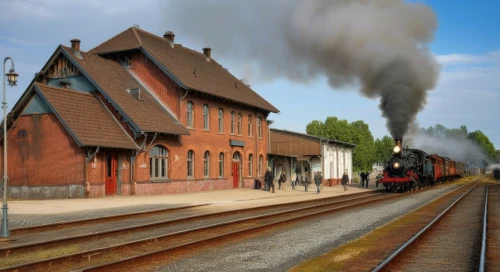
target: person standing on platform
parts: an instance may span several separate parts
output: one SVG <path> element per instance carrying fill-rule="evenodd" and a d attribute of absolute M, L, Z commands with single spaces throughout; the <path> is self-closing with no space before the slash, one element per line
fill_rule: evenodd
<path fill-rule="evenodd" d="M 304 184 L 305 188 L 305 192 L 308 192 L 309 176 L 308 172 L 306 172 L 305 175 Z"/>
<path fill-rule="evenodd" d="M 362 171 L 360 174 L 360 184 L 359 188 L 363 188 L 364 186 L 365 177 L 365 173 Z"/>
<path fill-rule="evenodd" d="M 286 176 L 285 169 L 282 169 L 282 172 L 280 176 L 278 181 L 279 183 L 279 188 L 277 189 L 281 190 L 280 189 L 284 191 L 285 189 Z"/>
<path fill-rule="evenodd" d="M 349 178 L 347 172 L 348 174 L 347 170 L 345 170 L 343 175 L 342 178 L 342 186 L 344 187 L 344 191 L 348 191 L 349 185 Z"/>
<path fill-rule="evenodd" d="M 272 193 L 275 193 L 274 182 L 274 176 L 272 172 L 270 167 L 268 167 L 266 172 L 265 175 L 265 181 L 269 189 L 270 192 L 272 188 Z"/>
<path fill-rule="evenodd" d="M 315 183 L 317 187 L 317 192 L 319 195 L 320 191 L 321 181 L 321 176 L 320 172 L 316 172 L 315 177 Z"/>
<path fill-rule="evenodd" d="M 366 172 L 365 175 L 365 184 L 366 188 L 368 188 L 369 178 L 370 173 L 368 172 Z"/>
<path fill-rule="evenodd" d="M 291 179 L 292 190 L 295 190 L 295 185 L 298 180 L 298 176 L 294 173 L 293 172 Z"/>

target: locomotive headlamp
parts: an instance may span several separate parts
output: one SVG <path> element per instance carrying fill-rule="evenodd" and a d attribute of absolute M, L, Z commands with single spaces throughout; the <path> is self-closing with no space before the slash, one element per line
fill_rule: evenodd
<path fill-rule="evenodd" d="M 395 169 L 399 169 L 400 165 L 400 163 L 398 162 L 394 162 L 393 165 L 394 170 Z"/>
<path fill-rule="evenodd" d="M 401 149 L 399 146 L 395 146 L 393 150 L 395 154 L 396 153 L 398 153 L 402 150 Z"/>

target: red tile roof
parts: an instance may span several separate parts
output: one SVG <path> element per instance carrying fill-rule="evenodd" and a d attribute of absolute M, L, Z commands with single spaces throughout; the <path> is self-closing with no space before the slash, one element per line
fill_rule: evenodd
<path fill-rule="evenodd" d="M 92 54 L 80 51 L 81 59 L 76 55 L 71 48 L 65 46 L 61 46 L 68 56 L 76 62 L 91 79 L 97 84 L 122 111 L 125 114 L 144 132 L 157 132 L 178 135 L 190 135 L 189 131 L 176 119 L 138 82 L 132 76 L 122 65 L 115 61 L 111 60 Z M 141 96 L 142 100 L 139 100 L 128 93 L 126 90 L 136 88 L 141 89 Z"/>
<path fill-rule="evenodd" d="M 94 95 L 70 90 L 52 87 L 38 83 L 34 83 L 39 92 L 49 103 L 69 129 L 72 134 L 74 135 L 83 146 L 93 146 L 117 148 L 132 149 L 139 149 L 134 142 L 123 129 L 118 122 Z"/>
<path fill-rule="evenodd" d="M 173 49 L 166 39 L 147 32 L 138 28 L 132 27 L 117 35 L 88 52 L 96 54 L 102 54 L 112 52 L 123 51 L 141 48 L 147 52 L 178 79 L 185 87 L 247 105 L 262 109 L 271 112 L 280 112 L 276 108 L 260 96 L 240 80 L 235 77 L 213 59 L 207 62 L 207 57 L 203 54 L 176 44 Z"/>

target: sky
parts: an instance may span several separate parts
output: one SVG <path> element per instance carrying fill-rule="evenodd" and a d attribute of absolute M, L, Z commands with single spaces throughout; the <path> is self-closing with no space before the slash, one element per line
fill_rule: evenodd
<path fill-rule="evenodd" d="M 426 106 L 417 116 L 418 125 L 425 127 L 441 124 L 449 128 L 457 128 L 461 125 L 466 125 L 470 131 L 481 129 L 490 139 L 496 148 L 500 150 L 500 129 L 499 122 L 500 88 L 498 83 L 500 76 L 500 20 L 496 17 L 500 12 L 500 2 L 481 0 L 474 1 L 462 0 L 447 1 L 437 0 L 406 1 L 428 4 L 436 13 L 439 25 L 433 40 L 429 45 L 431 52 L 442 66 L 436 87 L 428 93 Z M 20 75 L 17 87 L 7 87 L 7 100 L 9 109 L 15 104 L 33 78 L 60 44 L 70 46 L 70 39 L 80 38 L 82 50 L 87 51 L 133 25 L 160 36 L 167 31 L 174 30 L 176 42 L 200 52 L 207 46 L 191 35 L 176 31 L 181 28 L 176 21 L 165 16 L 165 9 L 169 8 L 168 2 L 157 0 L 130 1 L 126 0 L 74 0 L 20 0 L 14 1 L 0 0 L 0 59 L 11 56 L 15 62 L 16 72 Z M 354 87 L 332 89 L 325 78 L 321 77 L 306 83 L 297 83 L 284 78 L 262 81 L 249 80 L 250 87 L 280 110 L 280 114 L 270 114 L 269 119 L 274 121 L 272 127 L 305 133 L 306 124 L 313 120 L 324 121 L 329 115 L 350 121 L 362 120 L 369 125 L 374 137 L 379 138 L 389 134 L 378 106 L 379 101 L 361 96 Z M 244 64 L 230 58 L 212 46 L 212 56 L 238 78 L 244 77 L 239 72 Z M 8 61 L 7 70 L 11 67 Z"/>

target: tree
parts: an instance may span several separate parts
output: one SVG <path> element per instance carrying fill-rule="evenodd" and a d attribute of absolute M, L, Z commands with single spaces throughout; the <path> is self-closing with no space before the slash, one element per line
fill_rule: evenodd
<path fill-rule="evenodd" d="M 326 136 L 325 133 L 325 123 L 324 125 L 321 121 L 315 120 L 306 125 L 306 133 L 309 134 L 323 137 Z"/>
<path fill-rule="evenodd" d="M 386 136 L 382 137 L 382 139 L 376 139 L 375 142 L 375 155 L 376 153 L 375 161 L 384 165 L 387 164 L 392 157 L 393 155 L 394 142 L 392 138 L 392 137 L 386 135 Z"/>
<path fill-rule="evenodd" d="M 344 142 L 356 144 L 357 146 L 353 152 L 353 167 L 355 171 L 360 170 L 366 171 L 371 170 L 372 164 L 376 159 L 376 154 L 373 137 L 369 128 L 369 126 L 362 121 L 357 121 L 350 123 L 346 120 L 335 117 L 327 117 L 324 123 L 315 120 L 306 125 L 306 132 L 311 135 L 320 136 Z"/>
<path fill-rule="evenodd" d="M 477 130 L 470 133 L 469 134 L 469 138 L 473 140 L 478 143 L 478 144 L 485 153 L 490 159 L 495 160 L 496 158 L 496 151 L 494 146 L 486 135 L 480 130 Z"/>

